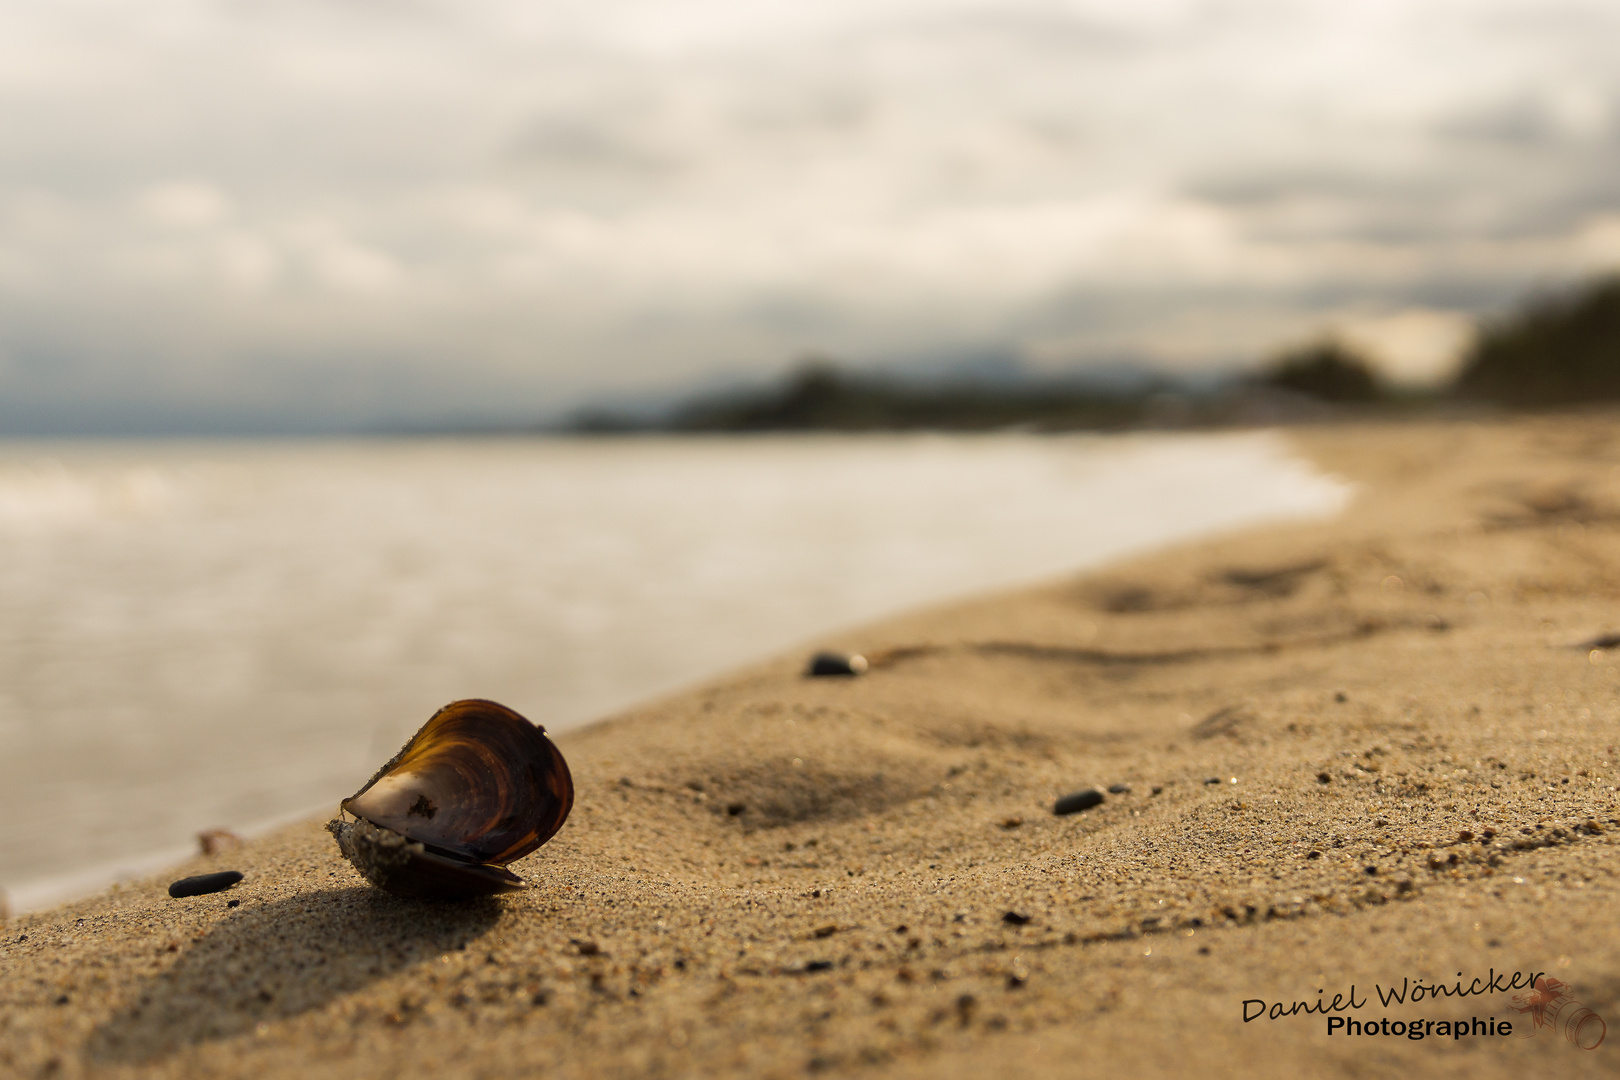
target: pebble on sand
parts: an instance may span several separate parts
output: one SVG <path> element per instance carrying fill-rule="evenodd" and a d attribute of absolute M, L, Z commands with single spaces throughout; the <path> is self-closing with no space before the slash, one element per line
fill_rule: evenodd
<path fill-rule="evenodd" d="M 1105 801 L 1103 793 L 1094 788 L 1088 788 L 1059 798 L 1054 804 L 1053 813 L 1060 816 L 1084 811 L 1099 805 Z"/>
<path fill-rule="evenodd" d="M 1107 789 L 1108 792 L 1114 794 L 1127 794 L 1132 790 L 1129 784 L 1121 783 L 1117 783 L 1110 785 Z"/>
<path fill-rule="evenodd" d="M 198 833 L 197 838 L 201 855 L 212 856 L 238 849 L 244 845 L 240 837 L 226 829 L 210 829 Z"/>
<path fill-rule="evenodd" d="M 243 879 L 244 875 L 236 871 L 224 871 L 184 878 L 171 883 L 168 888 L 169 895 L 174 898 L 181 898 L 207 894 L 228 889 Z"/>
<path fill-rule="evenodd" d="M 806 674 L 815 677 L 837 676 L 849 677 L 863 674 L 868 668 L 868 661 L 859 654 L 848 654 L 826 651 L 812 655 Z"/>

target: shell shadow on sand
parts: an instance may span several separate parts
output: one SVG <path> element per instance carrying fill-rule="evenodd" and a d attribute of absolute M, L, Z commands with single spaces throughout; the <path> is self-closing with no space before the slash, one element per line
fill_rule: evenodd
<path fill-rule="evenodd" d="M 467 946 L 490 930 L 499 920 L 504 904 L 492 896 L 448 906 L 397 899 L 369 886 L 316 890 L 262 904 L 248 904 L 233 910 L 161 972 L 144 978 L 132 988 L 123 1008 L 93 1031 L 84 1050 L 91 1060 L 112 1063 L 137 1063 L 163 1057 L 188 1047 L 231 1037 L 317 1009 L 393 973 Z"/>

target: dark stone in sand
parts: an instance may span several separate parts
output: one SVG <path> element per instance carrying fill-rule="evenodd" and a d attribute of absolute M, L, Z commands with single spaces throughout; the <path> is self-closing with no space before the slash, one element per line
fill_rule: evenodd
<path fill-rule="evenodd" d="M 1107 792 L 1114 794 L 1125 794 L 1131 791 L 1130 785 L 1122 783 L 1116 783 L 1108 787 Z"/>
<path fill-rule="evenodd" d="M 1002 917 L 1002 921 L 1010 925 L 1020 926 L 1028 924 L 1031 920 L 1031 916 L 1013 911 L 1006 911 Z"/>
<path fill-rule="evenodd" d="M 184 878 L 171 883 L 168 888 L 169 895 L 174 898 L 182 898 L 213 893 L 227 889 L 242 880 L 244 875 L 236 871 L 224 871 Z"/>
<path fill-rule="evenodd" d="M 1087 810 L 1103 803 L 1105 799 L 1103 793 L 1093 788 L 1089 788 L 1059 798 L 1054 805 L 1053 810 L 1054 814 L 1059 816 L 1071 814 Z"/>
<path fill-rule="evenodd" d="M 859 675 L 865 672 L 868 666 L 866 659 L 858 654 L 846 654 L 826 651 L 817 653 L 811 658 L 806 674 L 815 677 L 849 677 Z"/>

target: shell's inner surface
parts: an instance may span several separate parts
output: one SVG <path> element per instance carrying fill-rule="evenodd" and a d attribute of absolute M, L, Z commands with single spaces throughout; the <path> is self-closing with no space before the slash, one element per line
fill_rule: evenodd
<path fill-rule="evenodd" d="M 531 852 L 552 836 L 566 820 L 574 796 L 567 764 L 541 728 L 503 705 L 471 698 L 443 707 L 360 791 L 342 803 L 342 809 L 362 820 L 356 823 L 336 821 L 329 825 L 346 857 L 374 884 L 405 895 L 478 895 L 444 884 L 461 867 L 468 879 L 460 884 L 487 892 L 522 886 L 521 880 L 504 869 L 505 864 Z M 420 890 L 411 883 L 420 876 Z"/>

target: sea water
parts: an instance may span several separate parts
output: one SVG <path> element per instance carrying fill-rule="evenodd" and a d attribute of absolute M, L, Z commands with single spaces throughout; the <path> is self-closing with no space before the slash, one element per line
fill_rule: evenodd
<path fill-rule="evenodd" d="M 915 605 L 1051 577 L 1174 540 L 1269 519 L 1331 514 L 1343 507 L 1349 487 L 1292 456 L 1278 436 L 1257 435 L 755 437 L 218 443 L 0 443 L 0 821 L 0 882 L 15 908 L 36 907 L 184 857 L 201 828 L 254 829 L 332 809 L 440 705 L 462 696 L 497 698 L 555 732 L 780 650 L 838 643 L 840 629 Z"/>

